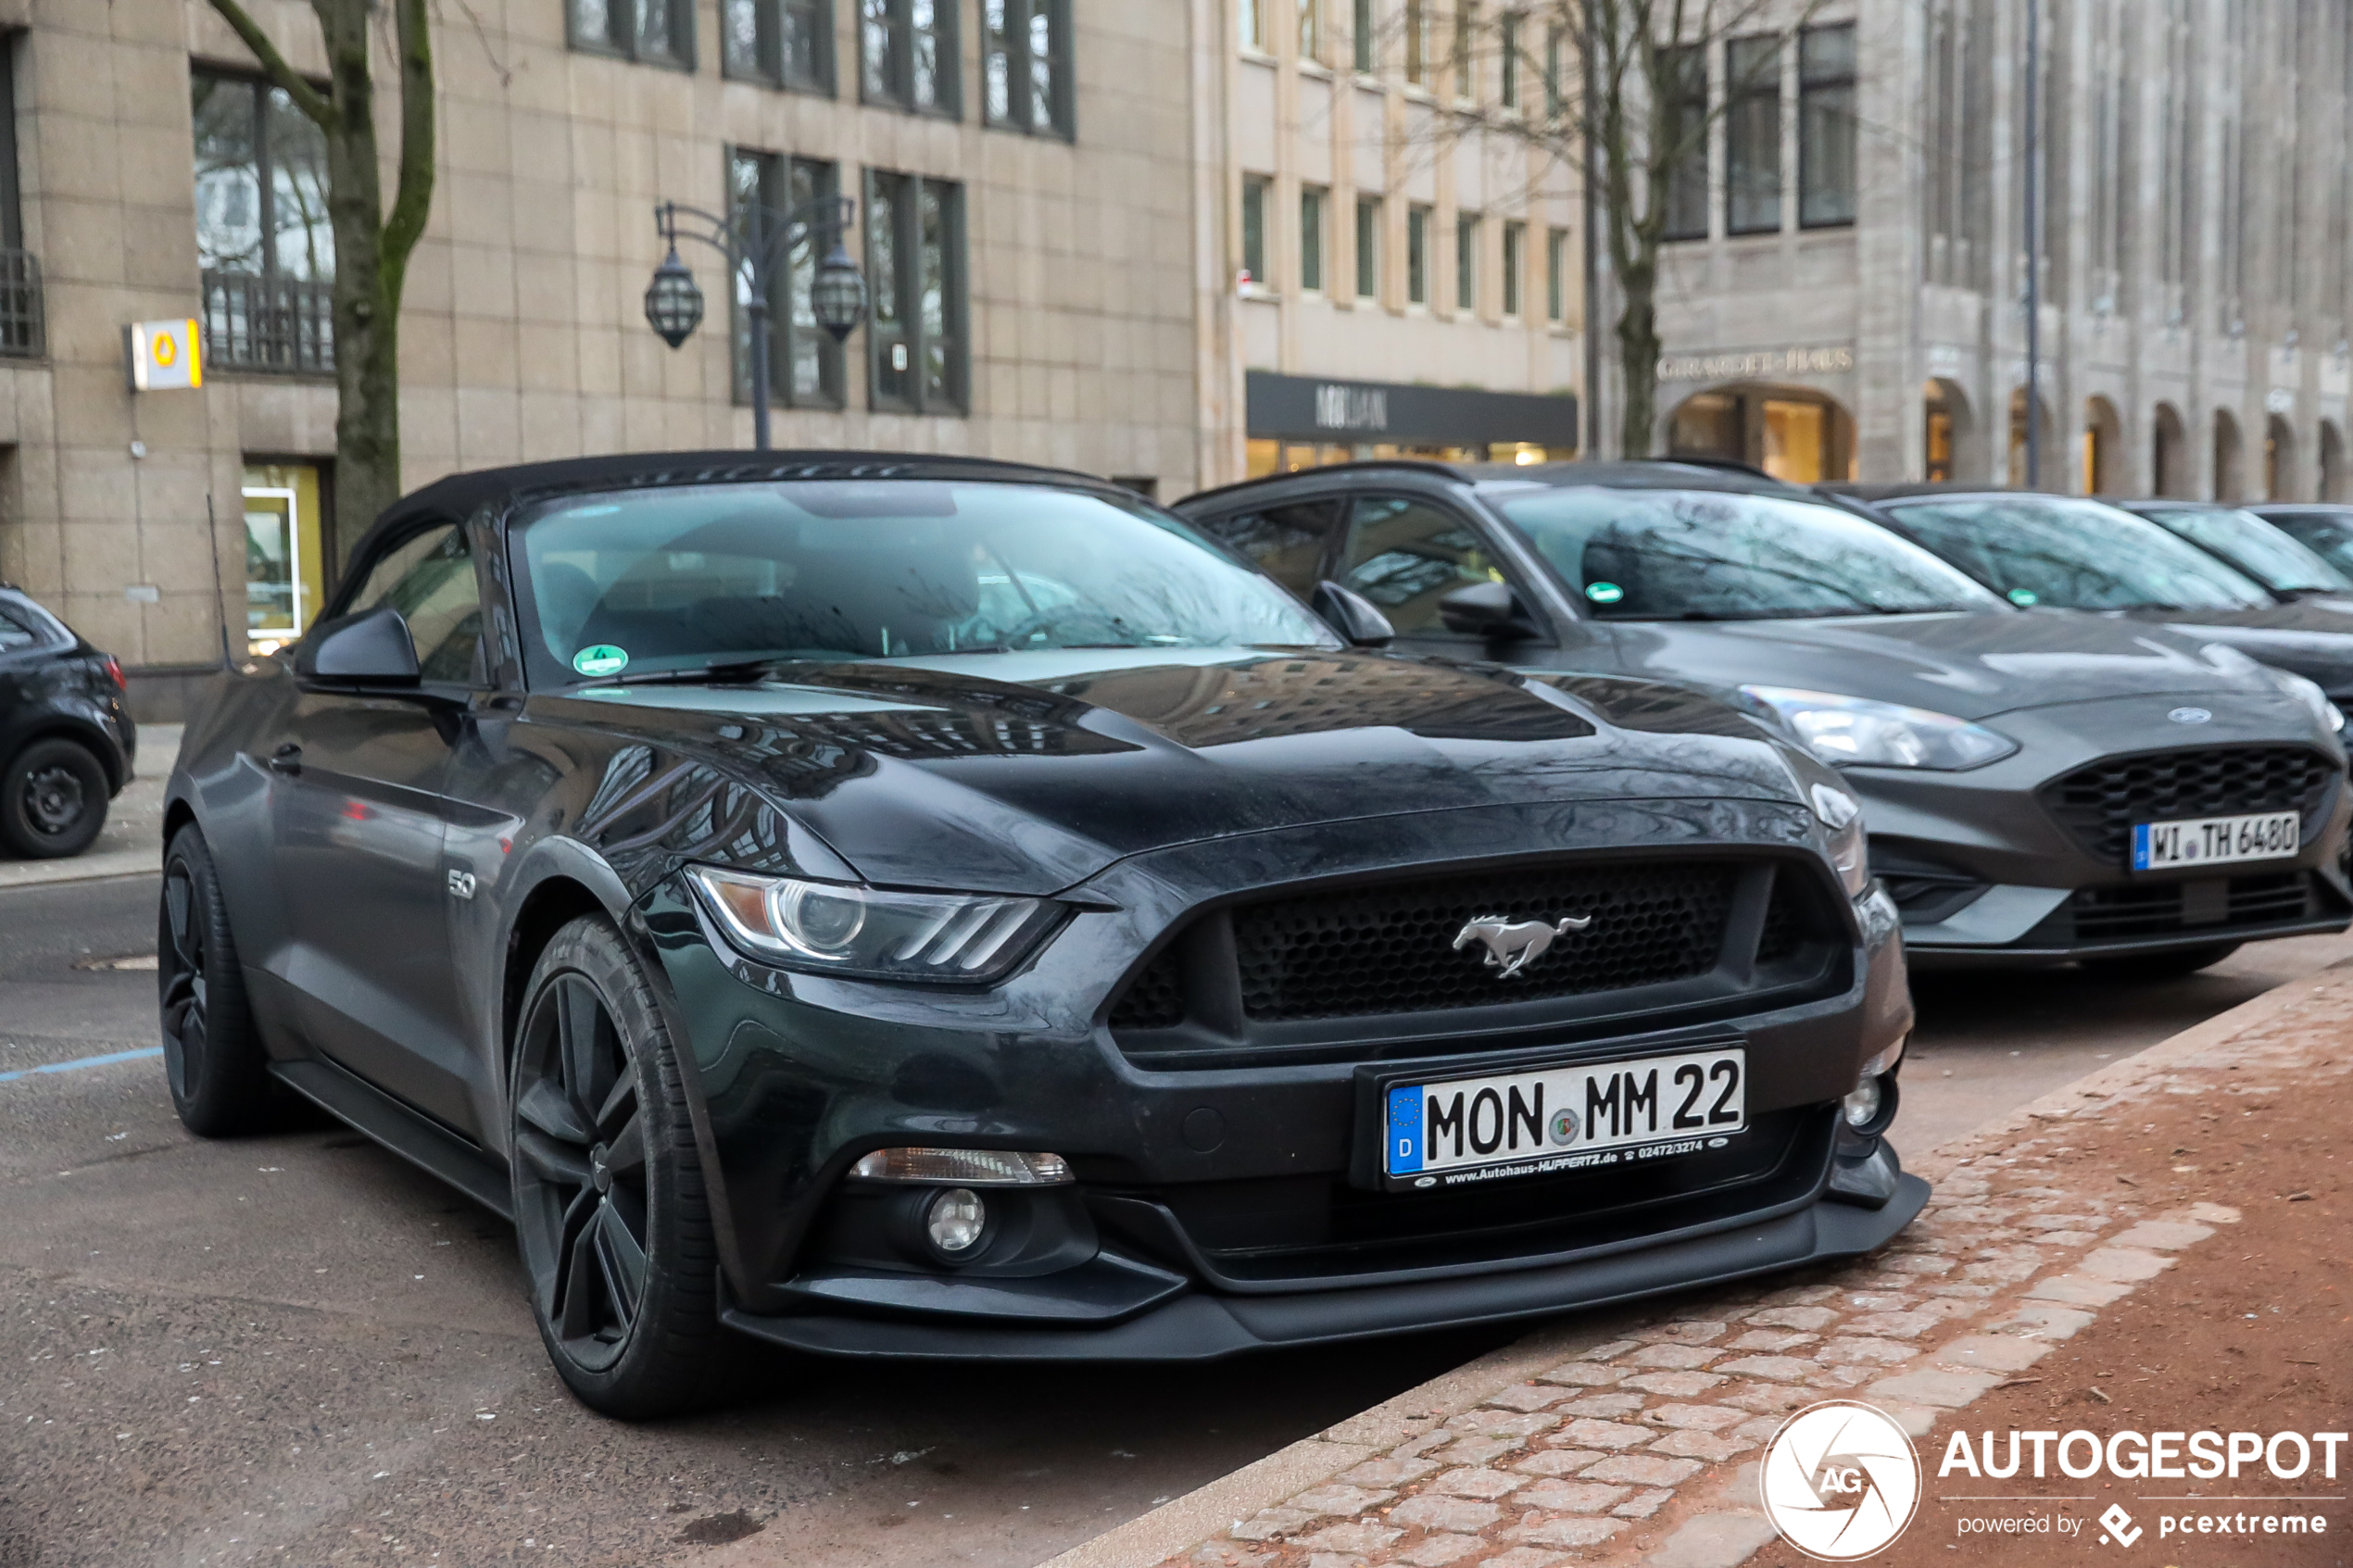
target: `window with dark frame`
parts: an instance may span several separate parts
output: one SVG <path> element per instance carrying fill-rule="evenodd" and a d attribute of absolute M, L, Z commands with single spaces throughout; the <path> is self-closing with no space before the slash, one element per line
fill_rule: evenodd
<path fill-rule="evenodd" d="M 1456 307 L 1466 313 L 1475 310 L 1478 303 L 1480 216 L 1475 213 L 1459 213 L 1456 223 Z"/>
<path fill-rule="evenodd" d="M 1372 74 L 1377 70 L 1378 61 L 1374 0 L 1353 0 L 1353 14 L 1352 44 L 1353 69 L 1360 74 Z"/>
<path fill-rule="evenodd" d="M 1548 231 L 1546 265 L 1547 319 L 1555 324 L 1566 320 L 1567 279 L 1569 258 L 1570 231 L 1560 228 L 1554 228 Z"/>
<path fill-rule="evenodd" d="M 693 0 L 566 0 L 568 39 L 572 48 L 686 69 L 695 68 Z"/>
<path fill-rule="evenodd" d="M 1431 209 L 1426 205 L 1416 204 L 1409 207 L 1407 223 L 1407 300 L 1413 305 L 1427 305 L 1428 301 L 1428 247 Z"/>
<path fill-rule="evenodd" d="M 1774 232 L 1781 228 L 1781 40 L 1777 36 L 1736 38 L 1728 44 L 1726 90 L 1729 100 L 1726 119 L 1727 165 L 1726 231 L 1733 235 Z"/>
<path fill-rule="evenodd" d="M 1856 210 L 1856 28 L 1850 23 L 1803 30 L 1799 35 L 1799 224 L 1808 229 L 1854 223 Z"/>
<path fill-rule="evenodd" d="M 1035 134 L 1071 137 L 1074 129 L 1072 31 L 1069 0 L 982 0 L 984 115 L 988 125 Z"/>
<path fill-rule="evenodd" d="M 1664 238 L 1671 241 L 1705 238 L 1708 231 L 1707 68 L 1705 45 L 1688 44 L 1660 50 L 1663 78 L 1669 85 L 1672 100 L 1665 119 L 1670 163 Z"/>
<path fill-rule="evenodd" d="M 42 294 L 37 261 L 23 247 L 21 196 L 14 84 L 16 56 L 24 33 L 0 31 L 0 357 L 38 357 L 45 351 Z"/>
<path fill-rule="evenodd" d="M 957 24 L 959 0 L 860 0 L 860 82 L 862 100 L 894 106 L 911 112 L 953 118 L 961 117 L 960 56 Z"/>
<path fill-rule="evenodd" d="M 209 360 L 224 368 L 325 375 L 334 368 L 331 298 L 336 258 L 327 204 L 326 146 L 323 134 L 283 90 L 252 78 L 195 68 L 190 73 L 196 232 L 204 330 Z"/>
<path fill-rule="evenodd" d="M 833 0 L 721 0 L 722 72 L 730 78 L 760 82 L 781 88 L 831 94 L 835 90 L 833 50 Z"/>
<path fill-rule="evenodd" d="M 1508 318 L 1521 315 L 1522 277 L 1524 269 L 1526 231 L 1525 224 L 1518 221 L 1507 221 L 1503 225 L 1502 241 L 1501 313 Z"/>
<path fill-rule="evenodd" d="M 1302 290 L 1320 292 L 1325 288 L 1325 241 L 1328 192 L 1322 186 L 1302 186 L 1300 214 L 1300 285 Z"/>
<path fill-rule="evenodd" d="M 1455 0 L 1449 56 L 1453 96 L 1460 101 L 1473 101 L 1478 95 L 1478 78 L 1474 44 L 1478 25 L 1477 0 Z"/>
<path fill-rule="evenodd" d="M 1524 19 L 1517 13 L 1507 13 L 1500 19 L 1498 26 L 1499 72 L 1499 103 L 1505 108 L 1516 109 L 1520 105 L 1520 44 Z"/>
<path fill-rule="evenodd" d="M 1266 177 L 1244 175 L 1241 187 L 1241 263 L 1247 284 L 1261 290 L 1270 290 L 1273 282 L 1267 272 L 1266 214 L 1271 182 Z"/>
<path fill-rule="evenodd" d="M 806 239 L 793 246 L 772 279 L 769 300 L 771 405 L 791 408 L 840 408 L 845 395 L 845 356 L 842 345 L 816 322 L 812 293 L 821 246 Z M 807 204 L 839 194 L 837 165 L 737 146 L 727 153 L 727 177 L 732 212 L 757 205 L 767 221 L 779 221 Z M 735 399 L 749 404 L 752 395 L 749 280 L 738 272 L 732 292 L 732 332 Z M 756 245 L 765 237 L 747 228 Z"/>
<path fill-rule="evenodd" d="M 866 176 L 866 268 L 873 307 L 868 332 L 870 402 L 875 409 L 958 415 L 967 410 L 969 383 L 963 186 L 955 182 L 871 169 Z"/>
<path fill-rule="evenodd" d="M 1378 196 L 1358 195 L 1355 200 L 1355 293 L 1359 298 L 1372 299 L 1378 295 L 1381 225 L 1381 202 Z"/>
<path fill-rule="evenodd" d="M 1429 19 L 1428 9 L 1428 0 L 1403 0 L 1403 77 L 1408 85 L 1426 86 L 1429 62 Z"/>

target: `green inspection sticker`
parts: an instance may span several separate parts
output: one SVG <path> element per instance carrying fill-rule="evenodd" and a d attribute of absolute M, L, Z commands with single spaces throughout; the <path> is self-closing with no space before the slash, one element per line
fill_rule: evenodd
<path fill-rule="evenodd" d="M 600 644 L 587 646 L 576 653 L 572 661 L 574 670 L 585 676 L 600 677 L 614 674 L 625 668 L 629 661 L 629 657 L 624 650 L 616 646 Z"/>
<path fill-rule="evenodd" d="M 2034 591 L 2023 588 L 2013 588 L 2007 592 L 2007 596 L 2011 602 L 2020 607 L 2031 607 L 2038 603 L 2040 597 Z"/>
<path fill-rule="evenodd" d="M 1613 583 L 1598 581 L 1587 584 L 1584 590 L 1585 596 L 1591 600 L 1598 604 L 1612 604 L 1621 601 L 1625 593 L 1621 586 Z"/>

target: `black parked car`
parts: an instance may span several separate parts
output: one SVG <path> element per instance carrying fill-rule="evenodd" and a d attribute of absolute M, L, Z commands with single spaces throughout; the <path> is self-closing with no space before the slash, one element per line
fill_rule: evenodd
<path fill-rule="evenodd" d="M 1868 878 L 1855 799 L 1833 771 L 1711 702 L 1632 683 L 1533 678 L 1356 650 L 1266 578 L 1131 494 L 1069 473 L 962 459 L 732 453 L 590 459 L 453 477 L 404 500 L 364 540 L 328 614 L 295 649 L 229 672 L 187 735 L 170 789 L 159 992 L 170 1090 L 185 1123 L 207 1135 L 255 1125 L 271 1076 L 515 1220 L 544 1340 L 569 1386 L 599 1410 L 643 1415 L 707 1388 L 726 1326 L 802 1351 L 855 1356 L 1176 1360 L 1543 1313 L 1862 1252 L 1886 1242 L 1926 1199 L 1883 1140 L 1910 1013 L 1892 905 Z M 1389 630 L 1362 600 L 1326 592 L 1322 608 L 1369 644 Z"/>
<path fill-rule="evenodd" d="M 1302 592 L 1327 577 L 1370 598 L 1398 625 L 1398 646 L 1546 671 L 1583 671 L 1693 684 L 1805 738 L 1866 803 L 1871 864 L 1901 908 L 1913 966 L 2086 960 L 2161 975 L 2211 964 L 2246 940 L 2345 928 L 2353 900 L 2339 862 L 2348 809 L 2335 710 L 2306 682 L 2161 629 L 2068 613 L 2020 614 L 1959 571 L 1856 511 L 1757 474 L 1676 462 L 1504 466 L 1373 463 L 1324 468 L 1203 493 L 1177 508 Z M 2216 571 L 2227 570 L 2148 526 L 2120 518 Z"/>
<path fill-rule="evenodd" d="M 2296 503 L 2277 502 L 2252 505 L 2245 508 L 2282 530 L 2353 580 L 2353 505 L 2331 502 Z"/>
<path fill-rule="evenodd" d="M 2095 500 L 2026 492 L 1986 491 L 1956 485 L 1837 486 L 1892 527 L 2024 608 L 2082 609 L 2171 629 L 2200 641 L 2236 648 L 2249 658 L 2312 682 L 2340 711 L 2353 705 L 2353 610 L 2334 599 L 2294 596 L 2286 603 L 2216 556 L 2139 517 Z"/>
<path fill-rule="evenodd" d="M 103 828 L 109 802 L 132 776 L 136 729 L 125 705 L 123 673 L 115 659 L 89 644 L 28 596 L 0 583 L 0 850 L 23 858 L 68 857 L 85 850 Z"/>
<path fill-rule="evenodd" d="M 2292 535 L 2250 511 L 2217 503 L 2159 498 L 2120 500 L 2103 498 L 2110 505 L 2153 523 L 2206 551 L 2265 590 L 2278 603 L 2347 598 L 2347 603 L 2327 607 L 2342 613 L 2353 613 L 2353 579 Z"/>

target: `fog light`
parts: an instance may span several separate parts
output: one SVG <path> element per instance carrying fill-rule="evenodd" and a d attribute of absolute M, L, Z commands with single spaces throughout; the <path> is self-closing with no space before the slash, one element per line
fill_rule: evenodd
<path fill-rule="evenodd" d="M 987 1209 L 981 1198 L 969 1188 L 958 1187 L 940 1192 L 930 1203 L 925 1212 L 925 1230 L 929 1240 L 944 1256 L 960 1256 L 970 1251 L 982 1239 L 987 1224 Z"/>
<path fill-rule="evenodd" d="M 1843 1104 L 1844 1117 L 1850 1126 L 1858 1129 L 1870 1125 L 1878 1117 L 1882 1104 L 1882 1091 L 1880 1078 L 1873 1076 L 1863 1079 L 1844 1098 Z"/>

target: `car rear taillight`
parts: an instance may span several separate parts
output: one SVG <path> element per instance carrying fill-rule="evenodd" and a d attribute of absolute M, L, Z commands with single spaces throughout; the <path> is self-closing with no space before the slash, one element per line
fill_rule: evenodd
<path fill-rule="evenodd" d="M 104 659 L 104 666 L 106 672 L 119 689 L 127 693 L 127 682 L 123 671 L 117 659 L 111 655 L 105 655 Z"/>

